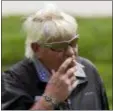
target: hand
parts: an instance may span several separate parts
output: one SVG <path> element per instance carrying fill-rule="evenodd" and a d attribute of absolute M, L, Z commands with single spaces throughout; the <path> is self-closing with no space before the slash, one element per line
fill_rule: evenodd
<path fill-rule="evenodd" d="M 53 97 L 57 99 L 58 102 L 62 102 L 66 100 L 70 93 L 72 86 L 76 79 L 74 75 L 75 69 L 75 64 L 74 63 L 75 63 L 72 58 L 69 58 L 65 60 L 63 64 L 59 67 L 58 71 L 54 72 L 56 71 L 52 70 L 52 76 L 47 85 L 45 90 L 45 94 Z M 74 64 L 73 66 L 72 64 L 73 64 Z"/>

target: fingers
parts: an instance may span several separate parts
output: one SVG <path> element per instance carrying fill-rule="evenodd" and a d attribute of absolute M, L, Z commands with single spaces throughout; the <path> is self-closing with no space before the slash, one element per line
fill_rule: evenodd
<path fill-rule="evenodd" d="M 63 64 L 62 64 L 58 70 L 59 73 L 65 73 L 66 70 L 72 62 L 73 59 L 71 58 L 69 58 L 65 60 Z"/>
<path fill-rule="evenodd" d="M 56 74 L 55 73 L 55 70 L 53 68 L 51 71 L 52 75 Z"/>
<path fill-rule="evenodd" d="M 71 85 L 76 81 L 76 77 L 74 76 L 73 75 L 70 79 L 71 83 Z"/>
<path fill-rule="evenodd" d="M 67 77 L 70 78 L 73 76 L 76 70 L 76 66 L 75 66 L 71 68 L 66 72 Z"/>

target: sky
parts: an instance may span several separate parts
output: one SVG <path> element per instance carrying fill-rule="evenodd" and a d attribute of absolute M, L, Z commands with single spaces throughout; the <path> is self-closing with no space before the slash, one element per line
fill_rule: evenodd
<path fill-rule="evenodd" d="M 34 12 L 39 9 L 42 8 L 45 3 L 51 3 L 55 4 L 60 8 L 65 11 L 67 11 L 73 14 L 75 14 L 81 16 L 112 16 L 112 1 L 2 1 L 2 15 L 20 14 L 28 14 Z"/>

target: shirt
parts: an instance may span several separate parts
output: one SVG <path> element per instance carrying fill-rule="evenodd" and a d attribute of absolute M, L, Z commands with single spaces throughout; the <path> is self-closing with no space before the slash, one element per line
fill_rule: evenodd
<path fill-rule="evenodd" d="M 7 70 L 2 73 L 1 78 L 1 109 L 4 110 L 27 110 L 31 108 L 35 102 L 35 97 L 38 96 L 42 96 L 45 90 L 47 83 L 43 82 L 41 82 L 39 77 L 37 74 L 36 68 L 34 67 L 34 63 L 30 60 L 26 58 L 25 59 L 20 61 L 11 67 Z M 108 104 L 106 93 L 103 83 L 99 75 L 97 70 L 93 64 L 88 60 L 84 58 L 80 57 L 79 57 L 77 61 L 79 63 L 80 63 L 86 67 L 83 69 L 86 75 L 87 81 L 85 82 L 79 83 L 75 89 L 74 89 L 69 97 L 71 104 L 69 109 L 74 110 L 107 110 L 109 109 Z M 68 108 L 62 106 L 63 111 L 64 109 L 68 110 Z M 83 79 L 85 81 L 85 78 L 76 78 L 81 80 Z"/>
<path fill-rule="evenodd" d="M 40 60 L 35 58 L 33 61 L 35 67 L 37 72 L 37 76 L 39 77 L 42 82 L 48 82 L 51 76 L 51 75 L 47 69 L 41 62 Z M 75 88 L 77 85 L 86 81 L 86 75 L 83 69 L 85 66 L 77 62 L 76 63 L 77 67 L 76 65 L 77 71 L 75 71 L 75 75 L 77 79 L 74 84 L 73 87 Z"/>

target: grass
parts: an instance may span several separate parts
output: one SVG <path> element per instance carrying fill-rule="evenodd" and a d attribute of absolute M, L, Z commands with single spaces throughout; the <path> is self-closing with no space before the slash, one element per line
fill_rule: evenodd
<path fill-rule="evenodd" d="M 94 62 L 96 61 L 101 62 L 106 62 L 111 63 L 112 57 L 112 18 L 96 18 L 94 19 L 90 18 L 84 19 L 86 18 L 77 18 L 77 19 L 79 26 L 79 31 L 78 31 L 80 35 L 79 45 L 80 49 L 79 47 L 80 56 L 81 55 L 88 58 Z M 13 63 L 16 61 L 21 59 L 24 55 L 24 45 L 25 35 L 23 34 L 21 29 L 22 25 L 22 16 L 9 16 L 7 17 L 3 17 L 2 20 L 2 60 L 3 65 Z M 14 55 L 14 53 L 16 57 L 10 55 Z M 10 58 L 8 57 L 9 55 L 10 57 Z"/>
<path fill-rule="evenodd" d="M 104 18 L 83 18 L 77 17 L 77 20 L 79 25 L 79 29 L 78 31 L 80 35 L 79 46 L 79 55 L 87 58 L 94 62 L 98 69 L 101 76 L 102 77 L 105 84 L 106 89 L 109 101 L 110 107 L 111 110 L 112 108 L 112 17 Z M 21 29 L 22 25 L 22 16 L 10 16 L 6 17 L 2 17 L 2 70 L 4 70 L 13 64 L 20 60 L 24 57 L 24 46 L 25 36 Z"/>

